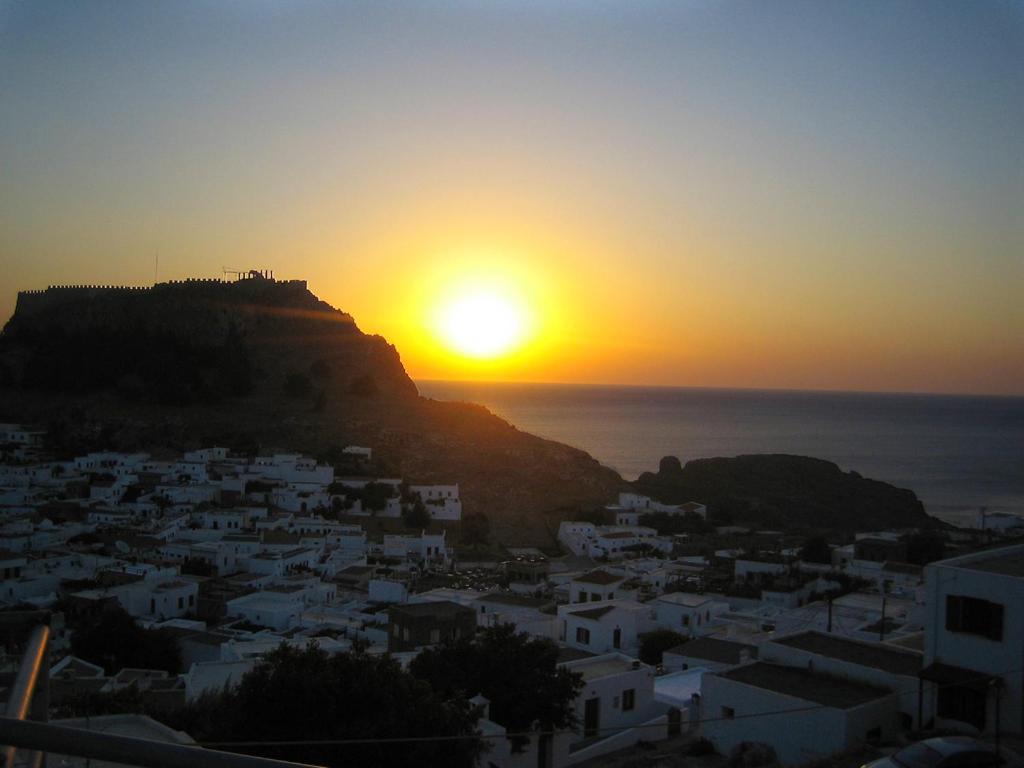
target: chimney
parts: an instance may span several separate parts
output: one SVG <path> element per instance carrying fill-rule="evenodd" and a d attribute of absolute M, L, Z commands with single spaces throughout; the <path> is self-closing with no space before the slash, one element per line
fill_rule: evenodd
<path fill-rule="evenodd" d="M 489 707 L 490 701 L 481 694 L 478 694 L 470 699 L 469 703 L 475 707 L 481 707 L 481 712 L 480 717 L 483 719 L 489 719 Z"/>

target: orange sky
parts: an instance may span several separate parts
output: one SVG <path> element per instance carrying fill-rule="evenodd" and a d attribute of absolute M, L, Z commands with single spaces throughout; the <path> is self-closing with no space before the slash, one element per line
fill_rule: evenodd
<path fill-rule="evenodd" d="M 0 6 L 0 313 L 10 314 L 17 290 L 67 282 L 150 284 L 158 253 L 161 279 L 219 275 L 221 268 L 273 268 L 279 277 L 305 278 L 314 292 L 397 345 L 413 378 L 1024 394 L 1024 78 L 1024 16 L 1015 5 L 866 2 L 450 4 L 181 3 L 52 6 L 43 1 Z M 487 362 L 456 355 L 434 333 L 437 311 L 467 280 L 506 286 L 527 309 L 530 331 L 515 353 Z"/>

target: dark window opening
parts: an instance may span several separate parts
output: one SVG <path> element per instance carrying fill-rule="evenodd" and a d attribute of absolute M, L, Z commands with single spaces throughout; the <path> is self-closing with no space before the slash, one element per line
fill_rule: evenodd
<path fill-rule="evenodd" d="M 970 687 L 957 685 L 949 685 L 938 688 L 937 715 L 942 718 L 955 720 L 975 726 L 980 732 L 985 730 L 987 698 L 985 692 Z"/>
<path fill-rule="evenodd" d="M 946 599 L 946 630 L 979 635 L 997 641 L 1001 641 L 1003 632 L 1003 605 L 978 598 L 953 595 L 948 595 Z"/>
<path fill-rule="evenodd" d="M 630 711 L 634 709 L 635 705 L 635 689 L 628 689 L 623 691 L 622 696 L 622 711 Z"/>

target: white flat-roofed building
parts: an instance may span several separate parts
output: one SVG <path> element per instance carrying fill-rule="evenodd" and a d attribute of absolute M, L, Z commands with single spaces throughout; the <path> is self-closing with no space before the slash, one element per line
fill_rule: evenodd
<path fill-rule="evenodd" d="M 272 456 L 256 457 L 248 468 L 249 472 L 256 473 L 264 480 L 272 480 L 287 483 L 310 483 L 326 487 L 334 481 L 334 470 L 332 466 L 324 464 L 318 464 L 315 459 L 297 454 L 276 454 Z"/>
<path fill-rule="evenodd" d="M 595 559 L 604 558 L 621 558 L 637 554 L 644 546 L 667 555 L 673 548 L 672 538 L 659 536 L 655 529 L 643 526 L 604 525 L 598 526 L 582 521 L 564 521 L 559 524 L 558 541 L 574 554 Z"/>
<path fill-rule="evenodd" d="M 23 447 L 30 446 L 37 446 L 41 445 L 46 434 L 45 430 L 34 428 L 20 424 L 4 423 L 0 425 L 0 444 L 9 444 Z"/>
<path fill-rule="evenodd" d="M 284 631 L 298 624 L 305 605 L 299 593 L 261 591 L 236 598 L 226 603 L 227 615 L 231 617 L 240 617 L 253 624 L 279 631 Z"/>
<path fill-rule="evenodd" d="M 578 723 L 576 735 L 570 737 L 567 754 L 563 756 L 564 762 L 555 761 L 554 765 L 570 765 L 631 746 L 640 741 L 655 741 L 668 737 L 668 707 L 655 698 L 655 669 L 624 654 L 612 652 L 573 661 L 564 662 L 560 666 L 582 675 L 583 686 L 574 703 Z"/>
<path fill-rule="evenodd" d="M 579 556 L 589 556 L 589 541 L 595 534 L 597 526 L 585 521 L 562 521 L 559 526 L 558 541 L 573 554 Z"/>
<path fill-rule="evenodd" d="M 736 558 L 734 562 L 734 580 L 738 583 L 746 583 L 750 582 L 759 583 L 764 580 L 783 575 L 789 570 L 789 566 L 784 562 L 755 560 Z"/>
<path fill-rule="evenodd" d="M 558 607 L 558 618 L 560 622 L 559 639 L 569 647 L 593 653 L 620 651 L 634 655 L 638 652 L 640 636 L 654 628 L 651 608 L 630 600 L 614 600 L 588 605 L 567 604 Z"/>
<path fill-rule="evenodd" d="M 432 518 L 439 520 L 460 520 L 462 515 L 462 507 L 460 499 L 458 485 L 413 485 L 409 487 L 410 493 L 419 497 L 423 502 Z"/>
<path fill-rule="evenodd" d="M 925 567 L 925 667 L 921 674 L 924 680 L 935 683 L 934 702 L 937 725 L 990 734 L 997 730 L 1020 733 L 1024 730 L 1024 662 L 1024 545 L 1014 545 L 935 562 Z"/>
<path fill-rule="evenodd" d="M 1024 518 L 1010 513 L 990 512 L 986 510 L 982 510 L 977 513 L 975 527 L 981 530 L 994 531 L 1000 533 L 1004 533 L 1017 532 L 1024 528 Z"/>
<path fill-rule="evenodd" d="M 665 669 L 671 671 L 684 671 L 696 668 L 711 672 L 725 671 L 758 659 L 758 649 L 756 645 L 716 637 L 706 636 L 696 638 L 663 652 L 662 664 Z"/>
<path fill-rule="evenodd" d="M 227 459 L 229 452 L 227 448 L 219 447 L 211 447 L 192 451 L 188 451 L 183 454 L 183 460 L 187 462 L 200 463 L 207 464 L 213 462 L 223 461 Z"/>
<path fill-rule="evenodd" d="M 282 551 L 265 551 L 249 557 L 242 564 L 248 570 L 255 573 L 278 575 L 284 575 L 300 568 L 311 568 L 316 561 L 316 552 L 312 549 L 301 547 L 297 547 Z"/>
<path fill-rule="evenodd" d="M 758 661 L 723 672 L 703 674 L 701 683 L 702 733 L 721 754 L 727 754 L 741 742 L 761 742 L 771 745 L 783 766 L 798 766 L 862 747 L 867 742 L 894 738 L 902 731 L 896 696 L 887 689 L 813 671 Z"/>
<path fill-rule="evenodd" d="M 81 473 L 107 473 L 116 475 L 121 474 L 125 471 L 136 472 L 150 459 L 150 455 L 145 453 L 94 452 L 80 457 L 76 457 L 73 461 L 75 470 Z"/>
<path fill-rule="evenodd" d="M 706 519 L 707 515 L 707 509 L 705 505 L 692 501 L 679 504 L 666 504 L 655 500 L 645 495 L 626 492 L 619 493 L 618 507 L 639 512 L 643 514 L 650 513 L 661 513 L 671 515 L 683 515 L 694 514 Z"/>
<path fill-rule="evenodd" d="M 658 627 L 668 629 L 694 637 L 707 634 L 713 630 L 717 617 L 729 610 L 728 603 L 716 600 L 712 596 L 681 592 L 671 592 L 659 596 L 648 604 L 656 612 L 656 623 Z"/>
<path fill-rule="evenodd" d="M 557 639 L 557 621 L 552 600 L 516 594 L 509 592 L 493 592 L 481 596 L 472 602 L 477 614 L 478 626 L 490 626 L 506 623 L 513 624 L 518 632 L 525 632 L 532 635 Z"/>
<path fill-rule="evenodd" d="M 822 673 L 881 687 L 896 692 L 902 725 L 905 730 L 922 728 L 931 718 L 932 685 L 919 679 L 923 664 L 923 653 L 889 644 L 859 640 L 813 630 L 796 633 L 760 644 L 759 659 L 772 663 L 811 669 Z"/>
<path fill-rule="evenodd" d="M 597 569 L 571 578 L 569 586 L 570 602 L 575 603 L 595 602 L 611 600 L 623 596 L 623 585 L 628 578 L 626 574 L 613 572 L 603 569 Z"/>
<path fill-rule="evenodd" d="M 428 533 L 424 531 L 419 536 L 411 535 L 383 535 L 382 540 L 381 551 L 384 556 L 401 559 L 413 559 L 427 562 L 440 563 L 447 562 L 448 554 L 445 531 L 435 534 Z"/>

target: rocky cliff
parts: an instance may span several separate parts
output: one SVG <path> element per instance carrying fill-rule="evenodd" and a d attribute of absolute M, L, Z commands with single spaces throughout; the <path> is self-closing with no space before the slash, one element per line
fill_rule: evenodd
<path fill-rule="evenodd" d="M 662 458 L 658 471 L 644 473 L 632 484 L 636 490 L 667 503 L 679 503 L 691 500 L 703 501 L 721 518 L 765 528 L 788 530 L 796 528 L 843 531 L 847 532 L 894 528 L 938 527 L 944 524 L 926 513 L 921 502 L 912 491 L 863 477 L 855 472 L 844 472 L 834 463 L 814 458 L 780 454 L 762 454 L 723 458 L 696 459 L 682 466 L 677 457 Z"/>
<path fill-rule="evenodd" d="M 350 316 L 317 299 L 300 280 L 283 282 L 255 277 L 237 282 L 197 281 L 161 284 L 149 289 L 64 287 L 20 294 L 15 313 L 0 335 L 0 420 L 48 424 L 66 451 L 97 447 L 175 451 L 214 443 L 265 451 L 302 451 L 324 458 L 348 443 L 373 446 L 383 468 L 417 482 L 459 482 L 466 514 L 481 512 L 489 517 L 495 537 L 506 543 L 551 544 L 544 512 L 566 507 L 607 503 L 624 483 L 618 475 L 582 451 L 520 431 L 478 405 L 436 402 L 419 396 L 395 349 L 382 338 L 362 333 Z"/>

